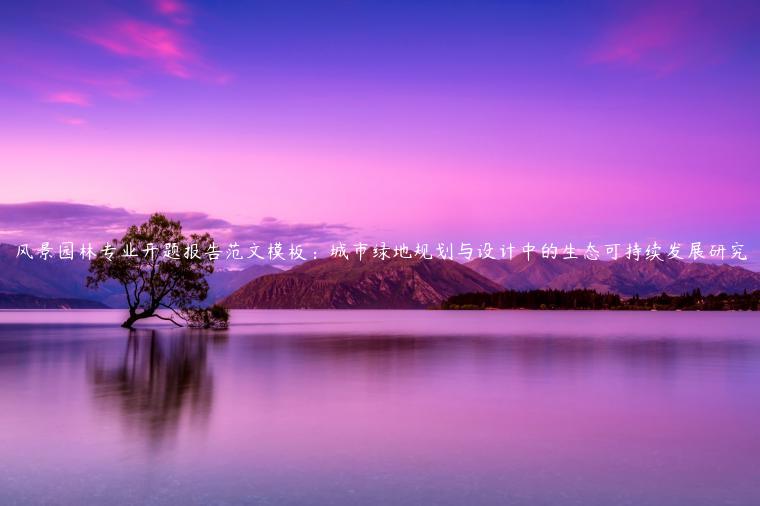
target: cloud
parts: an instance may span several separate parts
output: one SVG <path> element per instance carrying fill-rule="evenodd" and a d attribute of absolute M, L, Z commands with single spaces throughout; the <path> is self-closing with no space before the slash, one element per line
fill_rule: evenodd
<path fill-rule="evenodd" d="M 203 44 L 196 37 L 190 26 L 194 12 L 183 0 L 148 0 L 140 7 L 139 2 L 127 10 L 108 3 L 80 11 L 76 9 L 62 10 L 57 24 L 9 34 L 7 42 L 18 49 L 0 54 L 0 62 L 15 70 L 0 77 L 1 81 L 23 90 L 33 97 L 54 107 L 61 105 L 84 107 L 94 107 L 109 100 L 134 101 L 152 93 L 152 79 L 156 73 L 216 85 L 224 85 L 231 80 L 231 76 L 215 67 L 202 53 Z M 60 37 L 61 33 L 76 38 L 74 47 L 64 44 L 59 47 L 50 42 Z M 102 55 L 90 55 L 80 47 L 83 42 L 103 52 L 112 61 L 104 63 Z M 86 122 L 80 118 L 58 118 L 53 112 L 50 119 L 67 124 L 80 126 Z"/>
<path fill-rule="evenodd" d="M 130 18 L 126 18 L 106 24 L 98 28 L 83 31 L 79 34 L 86 40 L 114 54 L 125 57 L 148 61 L 164 72 L 176 77 L 187 78 L 191 77 L 190 66 L 197 61 L 197 56 L 189 47 L 187 42 L 178 30 Z"/>
<path fill-rule="evenodd" d="M 149 213 L 138 213 L 121 208 L 75 203 L 43 201 L 11 204 L 0 204 L 0 237 L 5 242 L 35 245 L 45 241 L 64 241 L 100 243 L 122 235 L 128 226 L 144 222 L 149 217 Z M 255 242 L 265 250 L 269 243 L 279 241 L 284 245 L 283 250 L 287 250 L 291 243 L 311 247 L 324 247 L 340 240 L 345 242 L 355 229 L 344 224 L 312 223 L 289 223 L 272 218 L 263 219 L 257 224 L 237 224 L 199 212 L 166 212 L 167 217 L 181 221 L 185 234 L 196 232 L 209 232 L 223 249 L 234 240 L 244 249 Z"/>
<path fill-rule="evenodd" d="M 179 0 L 153 0 L 154 7 L 157 12 L 165 16 L 175 23 L 180 24 L 189 24 L 191 21 L 191 13 L 189 7 L 183 2 Z"/>
<path fill-rule="evenodd" d="M 79 92 L 69 91 L 57 91 L 47 95 L 46 100 L 47 102 L 64 104 L 75 105 L 82 107 L 86 107 L 91 105 L 90 101 L 87 95 Z"/>
<path fill-rule="evenodd" d="M 85 107 L 94 106 L 106 99 L 113 99 L 121 101 L 135 101 L 149 94 L 148 90 L 135 82 L 142 75 L 138 70 L 125 68 L 104 70 L 100 68 L 87 67 L 42 53 L 32 52 L 31 55 L 21 54 L 3 55 L 2 60 L 15 69 L 15 73 L 2 76 L 0 80 L 39 98 L 43 102 L 51 104 L 64 104 Z"/>
<path fill-rule="evenodd" d="M 217 70 L 201 56 L 196 44 L 187 29 L 176 25 L 189 23 L 179 21 L 190 18 L 178 17 L 178 13 L 189 12 L 183 4 L 165 1 L 160 4 L 164 13 L 170 14 L 169 18 L 175 26 L 168 26 L 163 23 L 148 21 L 120 14 L 113 14 L 109 20 L 101 22 L 74 32 L 82 39 L 124 59 L 147 63 L 154 69 L 177 78 L 197 80 L 219 85 L 223 85 L 230 81 L 230 76 Z"/>
<path fill-rule="evenodd" d="M 117 75 L 92 75 L 83 73 L 76 76 L 75 80 L 90 88 L 100 95 L 105 96 L 122 101 L 134 101 L 144 97 L 149 93 L 146 90 L 130 81 L 128 77 Z"/>
<path fill-rule="evenodd" d="M 78 126 L 83 126 L 87 124 L 87 120 L 83 118 L 77 117 L 62 117 L 64 118 L 59 118 L 59 122 L 66 125 L 80 127 Z"/>
<path fill-rule="evenodd" d="M 666 74 L 688 66 L 709 64 L 721 60 L 728 51 L 737 33 L 751 26 L 751 19 L 757 19 L 758 9 L 750 3 L 739 2 L 730 10 L 717 3 L 694 1 L 666 1 L 653 3 L 636 3 L 636 10 L 621 16 L 623 20 L 612 24 L 605 30 L 588 57 L 588 63 L 631 67 Z"/>

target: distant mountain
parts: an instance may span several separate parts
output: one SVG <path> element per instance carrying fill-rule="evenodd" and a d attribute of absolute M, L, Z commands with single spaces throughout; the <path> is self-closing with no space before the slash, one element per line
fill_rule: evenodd
<path fill-rule="evenodd" d="M 96 301 L 110 307 L 126 307 L 126 301 L 122 286 L 115 282 L 108 282 L 95 291 L 85 286 L 89 263 L 76 256 L 73 260 L 62 260 L 58 258 L 43 260 L 36 258 L 17 257 L 18 249 L 16 245 L 0 244 L 0 292 L 8 294 L 26 294 L 38 298 L 81 299 Z M 254 265 L 242 270 L 219 270 L 208 277 L 209 291 L 207 302 L 213 302 L 223 298 L 260 275 L 282 272 L 277 268 L 267 265 Z"/>
<path fill-rule="evenodd" d="M 26 294 L 10 293 L 0 293 L 0 309 L 105 309 L 109 307 L 97 301 L 73 298 L 50 298 L 38 297 Z"/>
<path fill-rule="evenodd" d="M 602 261 L 547 259 L 532 254 L 530 262 L 523 253 L 510 260 L 477 259 L 465 264 L 437 259 L 373 259 L 366 255 L 361 263 L 356 255 L 350 255 L 349 259 L 333 258 L 310 261 L 285 272 L 268 265 L 254 265 L 242 270 L 218 270 L 208 278 L 210 288 L 207 303 L 223 300 L 228 307 L 297 308 L 305 307 L 316 308 L 418 308 L 437 305 L 448 297 L 459 293 L 508 289 L 520 290 L 589 288 L 601 292 L 612 292 L 624 296 L 639 295 L 643 297 L 665 293 L 677 295 L 699 288 L 703 294 L 736 293 L 760 289 L 760 274 L 740 267 L 699 262 L 630 260 Z M 17 246 L 0 243 L 0 292 L 6 295 L 3 308 L 14 302 L 21 304 L 22 298 L 8 298 L 7 293 L 42 299 L 77 299 L 78 308 L 90 301 L 113 307 L 125 307 L 123 288 L 115 282 L 109 282 L 97 290 L 91 290 L 84 286 L 89 263 L 79 258 L 73 260 L 17 258 Z M 61 304 L 61 300 L 42 302 L 31 307 L 42 307 L 46 304 Z"/>
<path fill-rule="evenodd" d="M 217 270 L 207 278 L 209 283 L 209 292 L 207 298 L 207 302 L 214 302 L 222 299 L 256 278 L 266 275 L 284 272 L 280 269 L 269 265 L 254 265 L 242 270 Z"/>
<path fill-rule="evenodd" d="M 0 292 L 10 293 L 25 294 L 43 298 L 68 298 L 94 300 L 113 307 L 118 307 L 121 295 L 121 287 L 115 283 L 108 283 L 97 291 L 88 289 L 85 284 L 89 263 L 76 257 L 72 260 L 63 260 L 56 258 L 45 260 L 37 258 L 31 259 L 24 257 L 17 257 L 18 250 L 17 246 L 6 244 L 0 244 Z"/>
<path fill-rule="evenodd" d="M 518 290 L 553 289 L 570 290 L 582 288 L 589 288 L 601 292 L 610 292 L 625 296 L 639 295 L 643 297 L 667 293 L 675 296 L 699 287 L 703 294 L 736 293 L 760 289 L 760 274 L 737 266 L 711 264 L 702 262 L 686 262 L 678 260 L 656 261 L 619 259 L 615 261 L 593 261 L 580 258 L 571 260 L 555 259 L 546 259 L 533 254 L 528 262 L 526 254 L 521 254 L 511 260 L 477 259 L 465 264 L 472 269 L 497 283 L 504 288 Z"/>
<path fill-rule="evenodd" d="M 331 258 L 309 261 L 288 271 L 255 279 L 224 299 L 223 304 L 229 308 L 341 308 L 412 309 L 436 306 L 451 295 L 468 292 L 499 291 L 501 286 L 462 265 L 450 260 L 416 258 L 412 259 L 395 258 L 383 260 L 370 258 L 366 254 L 360 262 L 358 255 L 352 254 L 348 258 Z"/>

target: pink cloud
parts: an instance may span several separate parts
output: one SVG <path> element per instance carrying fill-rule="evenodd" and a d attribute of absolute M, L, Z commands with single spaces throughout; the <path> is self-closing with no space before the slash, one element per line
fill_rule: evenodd
<path fill-rule="evenodd" d="M 174 22 L 180 24 L 190 24 L 190 10 L 186 4 L 179 0 L 154 0 L 154 7 L 158 13 L 166 16 Z"/>
<path fill-rule="evenodd" d="M 149 94 L 148 90 L 136 83 L 140 76 L 140 72 L 133 69 L 110 70 L 106 72 L 99 68 L 94 68 L 52 57 L 44 53 L 33 53 L 24 57 L 17 55 L 4 55 L 5 62 L 16 70 L 14 74 L 3 76 L 1 80 L 37 97 L 43 102 L 84 106 L 92 105 L 105 97 L 123 101 L 135 101 Z"/>
<path fill-rule="evenodd" d="M 48 102 L 64 104 L 76 105 L 81 107 L 85 107 L 91 105 L 89 98 L 85 94 L 71 91 L 59 91 L 47 95 L 46 100 Z"/>
<path fill-rule="evenodd" d="M 125 19 L 99 28 L 80 33 L 86 40 L 103 48 L 112 53 L 122 56 L 148 61 L 159 67 L 162 71 L 173 76 L 183 78 L 191 78 L 191 73 L 189 68 L 197 59 L 196 55 L 189 49 L 188 44 L 177 30 L 133 19 Z"/>
<path fill-rule="evenodd" d="M 88 123 L 85 119 L 78 117 L 62 117 L 64 118 L 59 118 L 59 122 L 66 125 L 73 126 L 77 127 L 86 125 Z"/>
<path fill-rule="evenodd" d="M 649 5 L 622 22 L 609 28 L 589 57 L 589 62 L 597 64 L 611 64 L 643 68 L 661 73 L 668 73 L 690 64 L 707 60 L 713 60 L 721 38 L 729 31 L 730 27 L 725 26 L 719 27 L 710 22 L 710 14 L 703 4 L 680 2 L 663 3 Z"/>
<path fill-rule="evenodd" d="M 0 203 L 0 231 L 9 231 L 1 242 L 7 241 L 35 243 L 59 237 L 77 241 L 100 241 L 121 234 L 129 225 L 144 222 L 149 214 L 110 206 L 54 201 L 36 201 L 19 203 Z M 327 248 L 334 242 L 347 240 L 347 236 L 355 231 L 353 227 L 340 223 L 310 222 L 288 222 L 273 218 L 264 218 L 258 223 L 235 223 L 200 212 L 166 212 L 168 216 L 181 222 L 186 233 L 199 232 L 210 232 L 220 245 L 226 245 L 233 241 L 239 244 L 267 244 L 275 241 Z"/>
<path fill-rule="evenodd" d="M 121 101 L 135 101 L 143 97 L 149 93 L 146 90 L 134 84 L 129 78 L 116 75 L 105 75 L 101 76 L 95 75 L 78 76 L 78 81 L 91 88 L 96 92 Z"/>

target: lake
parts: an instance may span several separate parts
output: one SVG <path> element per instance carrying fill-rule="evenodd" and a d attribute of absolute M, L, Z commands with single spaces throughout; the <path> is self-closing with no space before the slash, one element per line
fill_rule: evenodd
<path fill-rule="evenodd" d="M 394 505 L 760 505 L 760 317 L 757 313 L 500 311 L 326 311 L 234 311 L 228 331 L 197 331 L 158 325 L 131 332 L 118 327 L 121 311 L 0 311 L 0 504 L 115 505 L 129 504 Z"/>

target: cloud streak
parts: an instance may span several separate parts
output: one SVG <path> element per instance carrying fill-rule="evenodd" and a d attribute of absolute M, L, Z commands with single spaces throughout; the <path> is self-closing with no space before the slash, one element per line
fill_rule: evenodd
<path fill-rule="evenodd" d="M 75 203 L 42 201 L 11 204 L 0 204 L 0 241 L 14 244 L 25 243 L 37 245 L 44 241 L 66 241 L 99 243 L 123 235 L 127 227 L 145 221 L 150 214 L 130 211 L 123 208 Z M 354 228 L 344 224 L 312 223 L 289 223 L 273 218 L 266 218 L 255 224 L 237 224 L 199 212 L 166 212 L 167 217 L 181 221 L 185 234 L 209 232 L 222 247 L 226 247 L 230 242 L 235 241 L 244 249 L 255 242 L 265 251 L 268 243 L 278 241 L 282 243 L 284 252 L 291 243 L 312 247 L 323 247 L 340 240 L 345 241 L 355 232 Z"/>
<path fill-rule="evenodd" d="M 182 25 L 191 23 L 191 10 L 185 3 L 179 0 L 154 0 L 154 7 L 157 12 L 165 16 L 173 22 Z"/>
<path fill-rule="evenodd" d="M 59 122 L 66 125 L 70 126 L 79 127 L 83 126 L 87 124 L 87 120 L 83 118 L 79 117 L 63 117 L 59 118 Z"/>
<path fill-rule="evenodd" d="M 46 98 L 47 102 L 79 106 L 84 107 L 90 106 L 91 104 L 88 96 L 83 93 L 72 91 L 57 91 L 49 94 Z"/>
<path fill-rule="evenodd" d="M 219 71 L 202 53 L 202 45 L 191 30 L 195 12 L 182 0 L 148 0 L 143 6 L 128 11 L 108 3 L 89 10 L 84 17 L 78 9 L 67 11 L 55 26 L 40 28 L 44 34 L 35 34 L 38 41 L 65 35 L 69 43 L 63 42 L 61 48 L 26 43 L 27 32 L 5 36 L 8 43 L 18 46 L 20 50 L 0 55 L 0 65 L 8 65 L 12 71 L 0 76 L 0 81 L 9 83 L 52 107 L 69 106 L 96 108 L 111 101 L 136 101 L 156 90 L 154 77 L 167 75 L 178 79 L 191 80 L 214 85 L 224 85 L 231 79 L 227 73 Z M 50 118 L 64 124 L 80 125 L 92 119 L 63 119 L 52 113 Z"/>
<path fill-rule="evenodd" d="M 81 32 L 80 36 L 89 42 L 119 56 L 141 60 L 149 62 L 167 74 L 186 79 L 191 77 L 190 66 L 198 61 L 197 55 L 190 49 L 188 43 L 178 30 L 134 19 L 126 18 L 109 23 L 95 29 L 89 29 Z"/>
<path fill-rule="evenodd" d="M 727 12 L 724 6 L 716 3 L 674 1 L 636 4 L 636 10 L 608 27 L 588 57 L 588 63 L 637 68 L 663 74 L 667 74 L 688 66 L 708 64 L 722 59 L 731 46 L 729 42 L 731 38 L 751 25 L 750 19 L 757 19 L 757 9 L 740 3 L 732 7 L 733 12 Z"/>
<path fill-rule="evenodd" d="M 590 56 L 590 63 L 617 65 L 642 68 L 664 73 L 670 72 L 684 66 L 691 58 L 689 42 L 696 33 L 699 23 L 698 13 L 693 5 L 660 3 L 652 6 L 646 6 L 629 18 L 610 27 L 606 32 L 599 45 L 595 48 Z"/>

